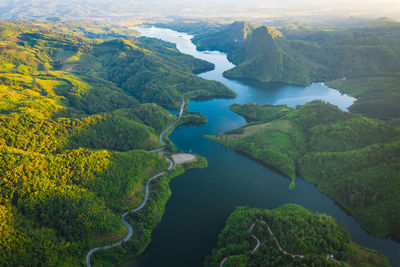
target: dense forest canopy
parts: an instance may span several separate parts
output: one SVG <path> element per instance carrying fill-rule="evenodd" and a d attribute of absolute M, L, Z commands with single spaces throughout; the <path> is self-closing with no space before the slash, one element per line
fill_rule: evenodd
<path fill-rule="evenodd" d="M 246 40 L 250 35 L 256 27 L 252 24 L 246 21 L 237 21 L 223 29 L 219 31 L 207 30 L 205 32 L 201 32 L 193 37 L 192 40 L 198 50 L 207 50 L 212 51 L 216 50 L 226 52 L 228 53 L 233 51 L 240 47 Z"/>
<path fill-rule="evenodd" d="M 351 241 L 349 234 L 343 227 L 330 216 L 311 212 L 298 205 L 292 204 L 287 204 L 276 209 L 268 210 L 244 207 L 237 207 L 229 217 L 224 228 L 219 236 L 217 247 L 205 260 L 205 266 L 261 266 L 337 266 L 338 264 L 348 266 L 389 266 L 388 260 L 380 253 L 363 247 Z"/>
<path fill-rule="evenodd" d="M 398 74 L 400 70 L 400 23 L 388 20 L 377 20 L 358 27 L 345 28 L 301 26 L 284 24 L 277 27 L 255 26 L 247 22 L 236 22 L 229 27 L 221 26 L 219 31 L 213 28 L 209 30 L 205 29 L 193 38 L 194 43 L 201 49 L 215 48 L 219 50 L 228 52 L 228 58 L 238 66 L 224 73 L 226 77 L 237 79 L 253 79 L 265 82 L 282 82 L 299 85 L 307 85 L 315 81 L 326 81 L 344 77 L 352 77 L 364 75 Z"/>
<path fill-rule="evenodd" d="M 296 172 L 312 183 L 317 184 L 319 189 L 332 197 L 355 216 L 364 228 L 378 236 L 400 236 L 399 205 L 400 201 L 396 192 L 399 187 L 399 138 L 400 134 L 398 126 L 400 117 L 399 106 L 398 82 L 400 70 L 400 23 L 387 19 L 380 19 L 351 27 L 314 27 L 283 23 L 275 27 L 261 26 L 253 26 L 249 31 L 246 27 L 221 26 L 219 31 L 213 28 L 197 35 L 193 40 L 205 49 L 218 43 L 225 47 L 218 48 L 229 53 L 228 58 L 238 66 L 224 73 L 227 78 L 242 79 L 253 79 L 263 82 L 282 82 L 292 84 L 307 85 L 315 81 L 330 81 L 326 84 L 357 98 L 356 102 L 348 109 L 352 112 L 344 112 L 331 105 L 316 101 L 292 109 L 286 106 L 257 105 L 250 103 L 243 105 L 232 104 L 231 109 L 246 118 L 248 124 L 211 138 L 221 143 L 234 148 L 268 164 L 294 180 Z M 236 39 L 236 36 L 246 36 L 245 39 Z M 221 42 L 219 38 L 223 38 L 226 42 Z"/>
<path fill-rule="evenodd" d="M 296 173 L 300 174 L 303 178 L 317 185 L 320 190 L 333 198 L 354 215 L 364 228 L 376 235 L 382 237 L 390 235 L 400 237 L 400 200 L 397 192 L 400 185 L 400 167 L 399 163 L 400 149 L 399 137 L 400 133 L 400 128 L 386 122 L 375 120 L 353 113 L 341 111 L 338 107 L 319 101 L 314 101 L 293 109 L 286 106 L 259 105 L 250 103 L 245 105 L 233 104 L 231 109 L 246 118 L 249 123 L 241 127 L 210 138 L 235 149 L 244 152 L 254 158 L 263 161 L 293 179 Z"/>
<path fill-rule="evenodd" d="M 357 98 L 356 102 L 348 108 L 352 112 L 362 114 L 368 117 L 381 119 L 400 126 L 400 75 L 370 75 L 344 79 L 339 79 L 325 83 L 327 86 L 338 89 L 342 92 Z"/>
<path fill-rule="evenodd" d="M 202 79 L 195 74 L 214 69 L 214 64 L 179 53 L 175 45 L 158 40 L 138 37 L 137 31 L 116 24 L 100 21 L 61 21 L 55 16 L 47 22 L 17 21 L 0 21 L 0 265 L 80 266 L 84 264 L 84 256 L 90 248 L 114 242 L 126 234 L 120 215 L 140 203 L 144 195 L 143 188 L 149 178 L 167 168 L 168 162 L 159 154 L 145 152 L 162 146 L 158 135 L 177 119 L 164 108 L 180 108 L 183 95 L 187 99 L 235 98 L 236 94 L 221 83 Z M 295 188 L 294 177 L 298 174 L 338 202 L 357 219 L 365 229 L 377 236 L 400 238 L 400 179 L 400 117 L 398 85 L 400 78 L 400 23 L 380 18 L 373 22 L 349 28 L 302 27 L 290 23 L 274 27 L 241 21 L 229 25 L 210 22 L 162 24 L 198 34 L 192 40 L 202 50 L 218 50 L 226 52 L 236 67 L 223 74 L 229 78 L 307 85 L 316 81 L 327 81 L 327 85 L 358 98 L 348 113 L 320 100 L 296 107 L 249 104 L 230 106 L 231 110 L 246 118 L 246 125 L 209 138 L 263 161 L 293 180 L 290 187 Z M 238 208 L 229 218 L 216 249 L 206 260 L 206 266 L 218 266 L 226 256 L 226 266 L 294 265 L 307 266 L 334 265 L 336 261 L 353 266 L 388 265 L 387 260 L 380 254 L 352 243 L 347 232 L 329 216 L 312 213 L 296 205 L 287 205 L 274 211 Z M 134 227 L 135 238 L 113 250 L 97 252 L 92 262 L 101 265 L 108 265 L 142 253 L 149 243 L 151 233 L 160 220 L 170 193 L 168 181 L 189 168 L 206 166 L 205 158 L 194 164 L 177 167 L 152 185 L 149 203 L 139 212 L 126 217 Z M 200 114 L 191 113 L 184 116 L 180 123 L 203 123 L 208 120 Z M 269 225 L 284 249 L 302 257 L 284 255 L 268 232 Z M 254 242 L 253 234 L 263 237 L 258 252 L 251 254 Z M 167 149 L 174 149 L 166 136 Z M 328 254 L 335 254 L 335 259 L 329 259 Z"/>
<path fill-rule="evenodd" d="M 228 59 L 238 66 L 224 73 L 225 77 L 239 80 L 245 83 L 250 80 L 267 83 L 276 82 L 305 86 L 318 81 L 358 99 L 345 113 L 332 105 L 316 100 L 293 109 L 284 105 L 275 106 L 250 103 L 244 105 L 234 104 L 230 106 L 231 110 L 245 118 L 248 124 L 215 136 L 207 136 L 211 139 L 245 153 L 293 179 L 290 188 L 295 188 L 294 179 L 297 173 L 306 180 L 317 185 L 318 189 L 331 197 L 355 217 L 364 229 L 379 237 L 393 237 L 397 240 L 400 236 L 400 201 L 397 192 L 400 187 L 399 143 L 400 131 L 399 91 L 400 65 L 400 23 L 390 19 L 383 18 L 372 21 L 349 21 L 340 26 L 340 20 L 329 24 L 311 25 L 306 22 L 293 23 L 289 22 L 265 23 L 259 26 L 243 21 L 227 25 L 214 25 L 202 23 L 174 23 L 163 25 L 197 33 L 192 40 L 200 50 L 216 49 L 228 53 Z M 244 245 L 246 237 L 237 235 L 237 229 L 223 237 L 228 240 L 244 242 L 236 247 L 228 243 L 224 249 L 231 249 L 233 255 L 225 261 L 226 266 L 260 266 L 261 261 L 247 253 L 237 253 Z M 217 262 L 214 254 L 205 262 L 211 266 L 219 266 L 224 258 L 219 253 Z M 253 239 L 248 235 L 248 241 Z"/>
<path fill-rule="evenodd" d="M 199 91 L 195 95 L 230 97 L 235 95 L 228 89 L 217 82 L 209 82 L 195 76 L 192 72 L 213 68 L 211 64 L 179 53 L 173 45 L 157 41 L 136 38 L 137 32 L 96 23 L 85 24 L 60 22 L 47 23 L 0 21 L 0 235 L 0 266 L 28 265 L 43 266 L 78 266 L 84 263 L 86 253 L 91 248 L 119 238 L 126 230 L 119 215 L 138 204 L 143 196 L 143 186 L 150 177 L 166 169 L 169 164 L 163 156 L 145 151 L 160 147 L 159 134 L 176 119 L 169 112 L 153 102 L 172 107 L 179 105 L 182 93 L 193 90 Z M 130 216 L 128 220 L 134 220 L 137 239 L 126 243 L 122 251 L 140 254 L 149 243 L 151 231 L 161 218 L 164 206 L 170 194 L 168 183 L 169 179 L 183 172 L 184 168 L 178 167 L 165 178 L 156 182 L 149 203 L 139 216 Z M 150 96 L 145 97 L 133 90 L 146 90 L 150 93 L 152 87 L 157 98 Z M 111 259 L 101 255 L 96 260 L 106 262 Z M 181 80 L 186 86 L 179 85 Z"/>

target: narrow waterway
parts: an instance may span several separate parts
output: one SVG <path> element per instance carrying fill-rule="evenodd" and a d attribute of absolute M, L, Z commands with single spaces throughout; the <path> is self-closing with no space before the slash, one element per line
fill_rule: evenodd
<path fill-rule="evenodd" d="M 380 251 L 389 257 L 392 265 L 400 267 L 400 244 L 391 240 L 376 238 L 364 231 L 357 222 L 328 197 L 322 194 L 312 185 L 298 177 L 296 181 L 296 187 L 293 191 L 288 189 L 290 181 L 277 173 L 247 157 L 204 138 L 204 135 L 216 134 L 231 129 L 236 128 L 245 123 L 244 119 L 230 111 L 228 106 L 233 103 L 244 103 L 253 102 L 267 104 L 286 104 L 293 107 L 318 98 L 337 105 L 344 110 L 353 103 L 354 98 L 342 94 L 319 83 L 304 87 L 273 85 L 247 84 L 226 79 L 221 74 L 226 70 L 235 66 L 226 59 L 226 54 L 218 52 L 198 52 L 190 40 L 192 36 L 167 29 L 151 28 L 138 28 L 143 36 L 157 38 L 174 43 L 181 52 L 216 64 L 215 70 L 199 75 L 203 78 L 222 82 L 238 94 L 238 98 L 231 100 L 215 100 L 200 102 L 190 101 L 189 111 L 200 112 L 208 118 L 208 124 L 200 126 L 184 126 L 176 129 L 170 137 L 179 151 L 198 153 L 206 157 L 209 163 L 209 168 L 190 171 L 171 181 L 172 196 L 167 204 L 165 213 L 162 220 L 153 233 L 151 245 L 140 258 L 122 265 L 125 266 L 202 266 L 205 256 L 216 246 L 218 235 L 222 229 L 229 214 L 238 206 L 246 206 L 272 209 L 288 203 L 297 203 L 310 210 L 328 214 L 344 224 L 354 241 L 360 244 Z"/>

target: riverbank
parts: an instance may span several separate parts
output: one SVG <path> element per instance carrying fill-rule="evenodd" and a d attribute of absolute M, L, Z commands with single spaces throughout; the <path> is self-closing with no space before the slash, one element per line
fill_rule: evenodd
<path fill-rule="evenodd" d="M 357 98 L 357 101 L 351 106 L 349 108 L 351 112 L 358 113 L 368 117 L 384 120 L 396 125 L 400 125 L 400 78 L 400 74 L 395 74 L 391 75 L 368 75 L 356 77 L 349 77 L 332 81 L 326 83 L 326 85 L 339 91 Z"/>
<path fill-rule="evenodd" d="M 134 232 L 131 222 L 128 222 L 128 217 L 132 217 L 132 215 L 141 211 L 146 205 L 149 199 L 150 193 L 150 186 L 153 181 L 163 176 L 167 176 L 167 182 L 178 175 L 183 173 L 186 170 L 192 168 L 203 168 L 207 166 L 207 163 L 205 159 L 191 154 L 185 154 L 184 157 L 180 154 L 173 154 L 162 152 L 166 149 L 166 144 L 164 140 L 164 136 L 172 132 L 173 128 L 177 126 L 181 121 L 186 103 L 183 95 L 182 102 L 176 121 L 171 124 L 160 134 L 159 139 L 162 146 L 158 149 L 149 151 L 146 153 L 158 153 L 164 156 L 164 158 L 170 163 L 167 169 L 155 175 L 146 181 L 143 200 L 138 207 L 130 211 L 123 213 L 121 217 L 123 223 L 128 231 L 124 238 L 116 242 L 91 249 L 86 256 L 86 266 L 91 267 L 93 262 L 91 259 L 95 253 L 99 254 L 98 252 L 110 250 L 122 246 L 126 249 L 125 243 L 130 240 Z M 127 257 L 132 257 L 132 253 L 127 251 L 124 253 L 120 249 L 117 253 L 109 252 L 108 257 L 112 256 L 113 262 L 118 261 Z M 136 255 L 140 255 L 147 246 L 149 242 L 149 237 L 146 238 L 148 242 L 146 242 L 137 237 L 137 240 L 141 240 L 142 244 L 141 246 L 136 248 Z M 157 196 L 153 201 L 160 202 L 162 207 L 164 207 L 170 193 L 170 190 L 169 192 L 161 194 L 168 197 L 161 197 Z M 106 255 L 100 255 L 98 263 L 110 262 Z M 158 215 L 159 218 L 155 220 L 152 226 L 154 227 L 160 219 Z M 146 218 L 155 216 L 147 214 Z M 161 208 L 162 210 L 159 215 L 163 213 L 163 208 Z M 145 227 L 151 227 L 151 225 L 146 225 Z M 190 121 L 191 117 L 185 121 Z M 162 185 L 162 181 L 158 184 L 158 185 Z M 138 235 L 139 231 L 134 231 Z"/>
<path fill-rule="evenodd" d="M 310 210 L 328 214 L 344 224 L 354 241 L 364 246 L 378 250 L 388 256 L 394 265 L 400 263 L 399 244 L 390 240 L 373 237 L 361 228 L 359 224 L 331 199 L 321 193 L 311 184 L 301 179 L 296 179 L 296 189 L 289 190 L 290 181 L 286 178 L 247 157 L 204 138 L 205 135 L 214 135 L 245 125 L 245 119 L 229 110 L 228 106 L 236 103 L 245 104 L 252 102 L 263 104 L 286 104 L 292 108 L 318 98 L 339 106 L 343 111 L 352 104 L 354 99 L 340 93 L 321 84 L 314 84 L 308 87 L 300 87 L 281 85 L 256 86 L 226 79 L 222 76 L 222 72 L 234 66 L 226 59 L 226 54 L 215 51 L 200 53 L 190 41 L 191 35 L 162 29 L 143 29 L 143 36 L 156 37 L 176 44 L 180 51 L 211 62 L 215 64 L 215 70 L 198 75 L 203 78 L 219 81 L 237 93 L 237 98 L 233 100 L 225 100 L 219 99 L 200 102 L 191 101 L 187 112 L 199 112 L 208 118 L 207 124 L 198 126 L 182 126 L 174 131 L 170 137 L 180 153 L 192 151 L 206 157 L 209 163 L 208 168 L 185 173 L 178 179 L 172 180 L 170 185 L 173 193 L 167 204 L 165 213 L 162 220 L 153 233 L 151 245 L 140 258 L 122 265 L 125 266 L 183 266 L 189 262 L 194 266 L 202 266 L 204 258 L 216 244 L 218 234 L 225 223 L 226 219 L 235 207 L 243 205 L 272 209 L 287 203 L 297 203 Z M 184 245 L 191 243 L 190 247 Z"/>
<path fill-rule="evenodd" d="M 400 222 L 396 214 L 400 207 L 400 201 L 397 191 L 398 185 L 397 178 L 400 174 L 397 163 L 399 159 L 398 153 L 400 149 L 397 141 L 400 134 L 399 128 L 385 122 L 373 120 L 357 114 L 340 111 L 337 107 L 318 101 L 314 101 L 293 109 L 283 106 L 256 105 L 252 104 L 230 106 L 234 110 L 252 121 L 240 128 L 222 133 L 217 136 L 208 136 L 212 140 L 240 151 L 277 169 L 294 180 L 295 173 L 299 173 L 304 179 L 316 185 L 319 190 L 337 201 L 360 222 L 363 227 L 376 236 L 383 238 L 389 236 L 400 237 L 400 232 L 396 227 Z"/>

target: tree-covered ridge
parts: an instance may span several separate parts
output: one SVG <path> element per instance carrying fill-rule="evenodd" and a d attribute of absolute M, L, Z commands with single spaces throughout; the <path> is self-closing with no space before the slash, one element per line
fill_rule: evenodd
<path fill-rule="evenodd" d="M 316 81 L 325 81 L 343 77 L 371 74 L 396 73 L 400 72 L 400 23 L 382 24 L 377 23 L 358 28 L 323 28 L 282 26 L 277 28 L 263 26 L 250 30 L 241 30 L 240 33 L 245 35 L 246 39 L 228 38 L 237 35 L 238 31 L 236 25 L 241 22 L 236 22 L 229 27 L 224 28 L 217 32 L 205 33 L 195 36 L 194 41 L 206 49 L 211 48 L 229 52 L 228 58 L 238 66 L 224 73 L 226 77 L 237 79 L 253 79 L 263 82 L 282 82 L 299 85 L 306 85 Z M 225 44 L 221 48 L 219 44 Z"/>
<path fill-rule="evenodd" d="M 199 72 L 212 69 L 214 65 L 199 60 L 195 60 L 189 56 L 184 56 L 177 51 L 175 47 L 169 47 L 161 46 L 160 42 L 143 39 L 132 42 L 122 39 L 118 39 L 96 45 L 90 55 L 82 56 L 79 62 L 74 66 L 73 71 L 82 75 L 97 76 L 102 77 L 114 83 L 124 90 L 127 94 L 131 95 L 142 102 L 153 102 L 165 106 L 175 108 L 179 106 L 180 100 L 182 95 L 190 91 L 198 90 L 203 97 L 232 97 L 236 95 L 223 85 L 217 82 L 204 80 L 196 76 L 191 72 Z M 138 45 L 145 47 L 140 49 Z M 151 54 L 148 49 L 151 49 Z"/>
<path fill-rule="evenodd" d="M 158 107 L 142 106 L 121 112 L 101 113 L 88 116 L 82 116 L 82 111 L 78 111 L 70 106 L 79 107 L 64 97 L 55 93 L 61 86 L 69 90 L 68 94 L 72 95 L 88 85 L 75 77 L 63 73 L 57 78 L 57 72 L 53 72 L 51 76 L 33 76 L 17 74 L 0 74 L 3 81 L 2 90 L 3 96 L 0 102 L 4 114 L 0 114 L 1 127 L 0 134 L 2 142 L 8 146 L 23 149 L 27 151 L 46 152 L 56 152 L 68 148 L 76 148 L 83 147 L 124 151 L 135 149 L 148 149 L 160 146 L 156 133 L 149 122 L 143 123 L 138 116 L 132 115 L 150 108 L 153 116 L 158 113 L 160 120 L 156 128 L 160 128 L 160 122 L 164 126 L 173 120 L 172 115 Z M 70 115 L 78 112 L 79 116 L 74 117 L 62 115 Z M 58 103 L 71 104 L 66 107 Z M 157 120 L 152 119 L 153 124 Z M 74 82 L 76 86 L 71 86 Z M 107 100 L 112 101 L 112 98 Z"/>
<path fill-rule="evenodd" d="M 193 37 L 192 40 L 198 50 L 207 50 L 212 51 L 216 50 L 226 52 L 231 52 L 235 50 L 241 46 L 256 27 L 256 26 L 246 21 L 237 21 L 232 24 L 225 27 L 217 32 L 209 32 L 209 29 L 207 32 L 198 34 Z"/>
<path fill-rule="evenodd" d="M 364 228 L 376 235 L 382 237 L 390 235 L 398 238 L 400 226 L 399 220 L 400 210 L 400 200 L 397 192 L 400 185 L 399 177 L 400 173 L 400 144 L 398 141 L 390 143 L 372 145 L 361 149 L 345 152 L 323 152 L 309 153 L 298 160 L 302 162 L 298 167 L 299 174 L 307 180 L 316 184 L 321 191 L 329 195 L 339 202 L 345 208 L 351 212 Z"/>
<path fill-rule="evenodd" d="M 231 106 L 232 110 L 244 116 L 247 120 L 252 122 L 242 127 L 211 138 L 218 142 L 243 152 L 266 163 L 292 178 L 298 173 L 305 179 L 317 185 L 320 190 L 333 198 L 354 215 L 364 228 L 378 236 L 384 237 L 390 235 L 399 237 L 400 221 L 399 222 L 400 199 L 398 193 L 400 168 L 398 163 L 400 143 L 398 141 L 400 134 L 400 128 L 381 121 L 374 120 L 355 114 L 342 111 L 335 106 L 318 101 L 314 101 L 293 109 L 283 106 L 258 105 L 252 104 Z"/>
<path fill-rule="evenodd" d="M 94 39 L 122 38 L 127 38 L 136 37 L 141 34 L 135 30 L 120 24 L 104 20 L 68 20 L 64 21 L 55 19 L 53 20 L 47 20 L 52 21 L 51 28 L 83 37 Z"/>
<path fill-rule="evenodd" d="M 123 230 L 118 213 L 126 209 L 126 205 L 121 197 L 127 195 L 138 185 L 144 183 L 150 174 L 166 168 L 168 162 L 154 154 L 149 154 L 143 151 L 132 151 L 120 154 L 108 152 L 104 150 L 96 151 L 84 149 L 69 151 L 59 154 L 46 154 L 24 151 L 2 146 L 0 155 L 2 184 L 0 196 L 1 205 L 8 208 L 15 218 L 12 222 L 5 223 L 1 235 L 4 241 L 1 245 L 0 262 L 4 265 L 30 265 L 32 260 L 37 261 L 34 265 L 44 264 L 50 266 L 56 265 L 69 259 L 72 265 L 80 265 L 83 260 L 90 236 L 101 234 L 108 235 Z M 6 220 L 8 213 L 1 213 L 1 220 Z M 17 240 L 21 244 L 15 247 L 13 239 Z"/>
<path fill-rule="evenodd" d="M 142 104 L 120 86 L 103 75 L 70 73 L 86 57 L 94 58 L 93 51 L 110 43 L 122 44 L 118 49 L 127 49 L 137 56 L 143 58 L 154 55 L 171 71 L 178 61 L 183 79 L 191 79 L 192 73 L 208 64 L 180 54 L 169 44 L 159 42 L 155 45 L 150 41 L 143 41 L 144 47 L 138 46 L 139 41 L 132 39 L 103 40 L 86 38 L 84 34 L 75 34 L 76 25 L 64 31 L 65 24 L 22 22 L 0 21 L 0 237 L 0 266 L 80 266 L 84 264 L 87 251 L 92 247 L 118 239 L 126 230 L 119 216 L 125 211 L 134 207 L 143 197 L 143 188 L 149 178 L 167 168 L 169 164 L 165 158 L 155 153 L 148 153 L 144 151 L 160 147 L 159 134 L 176 119 L 169 112 L 156 104 L 150 103 Z M 154 185 L 155 190 L 150 195 L 150 203 L 140 215 L 129 216 L 129 221 L 134 225 L 137 239 L 124 243 L 124 253 L 134 255 L 141 253 L 150 242 L 150 234 L 161 218 L 165 204 L 170 194 L 168 183 L 171 178 L 194 166 L 203 167 L 207 164 L 203 160 L 195 165 L 177 167 Z M 207 95 L 214 96 L 209 90 L 219 88 L 223 91 L 228 89 L 214 82 L 204 89 Z M 171 81 L 163 78 L 156 81 L 168 89 Z M 142 74 L 142 78 L 151 82 L 155 76 Z M 193 84 L 187 91 L 199 89 Z"/>
<path fill-rule="evenodd" d="M 335 88 L 346 94 L 356 97 L 357 99 L 353 105 L 349 107 L 349 111 L 362 114 L 368 117 L 376 118 L 388 121 L 395 124 L 400 125 L 400 75 L 374 75 L 372 76 L 363 76 L 351 78 L 334 80 L 326 83 L 326 85 L 332 88 Z"/>
<path fill-rule="evenodd" d="M 108 40 L 87 38 L 70 32 L 63 32 L 53 28 L 60 24 L 21 23 L 5 21 L 1 23 L 0 40 L 2 40 L 2 47 L 0 65 L 9 70 L 19 68 L 20 72 L 33 70 L 44 71 L 51 69 L 62 70 L 84 76 L 87 81 L 94 83 L 95 87 L 101 86 L 106 92 L 108 87 L 120 87 L 125 94 L 136 98 L 142 102 L 155 102 L 162 105 L 177 108 L 182 94 L 191 91 L 198 91 L 198 95 L 202 97 L 223 97 L 230 98 L 236 96 L 233 92 L 219 82 L 203 80 L 192 73 L 213 69 L 213 64 L 179 53 L 175 46 L 159 41 L 133 37 L 129 34 L 124 38 Z M 88 89 L 77 93 L 89 93 L 95 96 L 99 94 Z M 101 80 L 106 80 L 113 83 L 108 83 Z M 109 95 L 116 96 L 108 92 Z"/>
<path fill-rule="evenodd" d="M 244 117 L 248 123 L 255 122 L 268 122 L 282 117 L 293 110 L 291 108 L 284 105 L 278 106 L 270 105 L 266 104 L 261 106 L 251 102 L 243 105 L 237 104 L 232 104 L 229 108 L 234 112 Z"/>
<path fill-rule="evenodd" d="M 340 265 L 351 266 L 389 266 L 388 259 L 378 252 L 363 247 L 352 242 L 348 232 L 330 216 L 311 212 L 298 205 L 292 204 L 287 204 L 276 209 L 270 210 L 242 207 L 237 208 L 229 217 L 224 228 L 219 236 L 217 247 L 205 260 L 205 266 L 220 266 L 224 259 L 226 259 L 222 266 L 334 266 Z M 260 244 L 257 248 L 256 239 L 260 240 Z"/>
<path fill-rule="evenodd" d="M 274 31 L 268 27 L 262 26 L 254 30 L 243 45 L 228 55 L 228 59 L 239 66 L 225 72 L 224 75 L 229 78 L 244 78 L 258 80 L 262 82 L 277 82 L 281 81 L 286 83 L 303 85 L 311 83 L 310 70 L 309 64 L 304 57 L 299 54 L 297 48 L 292 48 L 288 45 L 287 41 Z"/>

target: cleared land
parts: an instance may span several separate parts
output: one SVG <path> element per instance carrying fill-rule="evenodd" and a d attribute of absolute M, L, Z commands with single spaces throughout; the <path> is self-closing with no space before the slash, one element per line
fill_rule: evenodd
<path fill-rule="evenodd" d="M 186 153 L 178 153 L 180 154 L 175 154 L 171 156 L 175 164 L 181 164 L 193 162 L 197 161 L 197 159 L 195 155 Z"/>

